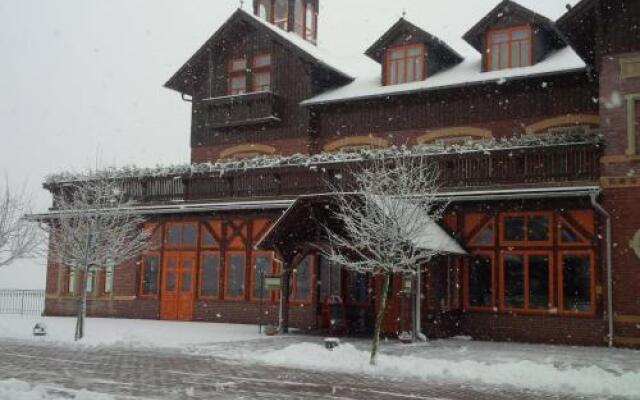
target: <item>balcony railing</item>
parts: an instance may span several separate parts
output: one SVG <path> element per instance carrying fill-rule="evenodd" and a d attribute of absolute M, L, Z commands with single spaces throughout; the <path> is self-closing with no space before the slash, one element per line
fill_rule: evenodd
<path fill-rule="evenodd" d="M 575 183 L 597 182 L 600 172 L 599 167 L 600 147 L 592 144 L 579 144 L 502 150 L 487 152 L 435 155 L 430 157 L 440 172 L 441 188 L 448 190 L 464 190 L 477 188 L 560 185 Z M 123 189 L 141 203 L 154 203 L 179 200 L 189 201 L 292 197 L 303 194 L 314 194 L 328 192 L 327 182 L 348 184 L 354 163 L 334 162 L 301 166 L 281 166 L 227 171 L 222 174 L 198 174 L 190 176 L 123 179 Z"/>
<path fill-rule="evenodd" d="M 280 101 L 279 97 L 271 92 L 257 92 L 247 94 L 219 97 L 204 100 L 207 115 L 206 122 L 207 127 L 215 129 L 220 129 L 247 126 L 270 124 L 276 123 L 280 121 Z"/>

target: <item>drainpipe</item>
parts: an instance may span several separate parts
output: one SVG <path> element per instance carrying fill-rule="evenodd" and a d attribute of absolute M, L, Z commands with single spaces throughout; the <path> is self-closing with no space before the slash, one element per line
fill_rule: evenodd
<path fill-rule="evenodd" d="M 590 196 L 592 206 L 606 219 L 606 255 L 607 277 L 607 300 L 608 332 L 608 346 L 613 347 L 614 328 L 613 313 L 613 280 L 612 267 L 613 269 L 612 260 L 612 232 L 611 215 L 603 208 L 601 204 L 597 202 L 597 197 L 598 193 L 592 192 Z"/>

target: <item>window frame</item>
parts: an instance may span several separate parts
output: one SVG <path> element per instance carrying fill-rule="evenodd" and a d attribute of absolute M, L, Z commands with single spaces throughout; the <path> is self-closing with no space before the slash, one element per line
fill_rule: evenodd
<path fill-rule="evenodd" d="M 500 213 L 499 217 L 499 245 L 503 247 L 548 247 L 553 246 L 554 240 L 554 213 L 550 211 L 532 211 L 530 212 L 510 212 Z M 547 217 L 548 221 L 547 231 L 548 237 L 548 241 L 532 241 L 528 240 L 528 231 L 529 217 Z M 505 233 L 506 230 L 504 225 L 505 219 L 514 217 L 525 217 L 525 222 L 524 229 L 525 239 L 521 241 L 505 240 Z"/>
<path fill-rule="evenodd" d="M 141 255 L 140 264 L 140 280 L 138 286 L 138 296 L 141 298 L 158 298 L 162 285 L 163 256 L 163 251 L 146 251 Z M 156 273 L 156 279 L 157 285 L 155 293 L 151 294 L 144 293 L 144 287 L 145 267 L 146 265 L 145 260 L 147 256 L 157 256 L 159 261 L 158 267 L 158 271 Z"/>
<path fill-rule="evenodd" d="M 558 251 L 557 279 L 558 285 L 558 300 L 557 304 L 558 314 L 565 316 L 575 316 L 594 317 L 596 313 L 597 304 L 596 306 L 596 280 L 595 251 L 592 249 L 570 249 L 562 250 Z M 579 311 L 565 310 L 564 308 L 563 277 L 564 267 L 563 263 L 565 255 L 583 255 L 588 254 L 590 260 L 589 271 L 590 275 L 589 279 L 590 285 L 590 291 L 589 289 L 591 308 L 589 311 Z"/>
<path fill-rule="evenodd" d="M 246 279 L 247 259 L 247 255 L 246 251 L 225 251 L 224 254 L 224 299 L 230 301 L 244 301 L 246 296 Z M 229 267 L 231 262 L 232 256 L 237 256 L 240 255 L 243 257 L 242 280 L 241 278 L 242 289 L 242 293 L 237 296 L 232 296 L 229 291 Z"/>
<path fill-rule="evenodd" d="M 498 306 L 498 291 L 496 283 L 498 278 L 497 275 L 496 256 L 494 250 L 484 249 L 470 252 L 470 256 L 464 263 L 464 270 L 463 283 L 465 288 L 464 292 L 464 309 L 469 311 L 494 312 Z M 491 280 L 492 302 L 490 306 L 479 306 L 471 305 L 470 300 L 470 288 L 469 284 L 470 280 L 470 259 L 476 255 L 487 256 L 491 259 Z"/>
<path fill-rule="evenodd" d="M 485 66 L 487 72 L 516 68 L 521 68 L 534 65 L 533 58 L 533 30 L 530 24 L 525 24 L 523 25 L 516 25 L 504 28 L 497 28 L 488 30 L 485 37 L 486 44 L 485 49 L 486 61 Z M 507 33 L 508 37 L 507 44 L 507 62 L 508 66 L 494 68 L 492 60 L 493 60 L 492 54 L 493 50 L 492 48 L 494 44 L 491 40 L 493 36 L 502 33 Z M 523 42 L 528 40 L 529 48 L 529 64 L 527 65 L 514 66 L 514 60 L 512 52 L 512 47 L 514 42 Z M 513 32 L 526 30 L 528 34 L 528 39 L 513 39 Z"/>
<path fill-rule="evenodd" d="M 222 271 L 224 267 L 223 264 L 222 252 L 219 250 L 208 250 L 202 249 L 199 254 L 198 276 L 197 283 L 197 298 L 200 300 L 219 300 L 221 297 L 222 291 L 220 290 L 221 286 L 221 280 L 223 276 Z M 218 259 L 218 269 L 217 273 L 218 277 L 216 295 L 203 295 L 202 293 L 204 278 L 204 258 L 209 255 L 217 255 Z"/>
<path fill-rule="evenodd" d="M 271 92 L 273 87 L 273 77 L 272 73 L 273 59 L 271 52 L 263 51 L 265 52 L 261 52 L 255 53 L 251 59 L 251 93 Z M 259 90 L 256 81 L 256 76 L 259 74 L 267 74 L 268 72 L 269 78 L 269 84 L 267 89 L 264 89 L 264 84 Z M 261 66 L 256 66 L 256 60 L 260 57 L 264 56 L 269 56 L 269 64 Z"/>
<path fill-rule="evenodd" d="M 279 28 L 284 30 L 288 30 L 289 16 L 289 0 L 272 0 L 272 23 Z M 279 19 L 277 17 L 277 13 L 278 1 L 282 1 L 285 4 L 284 8 L 286 11 L 283 18 Z M 280 26 L 280 24 L 284 23 L 284 27 Z"/>
<path fill-rule="evenodd" d="M 384 59 L 385 73 L 384 82 L 385 86 L 398 85 L 421 81 L 425 80 L 427 76 L 427 65 L 426 58 L 428 55 L 426 47 L 423 43 L 415 43 L 411 44 L 405 44 L 389 47 L 385 51 L 385 61 Z M 404 82 L 392 82 L 391 69 L 391 62 L 401 60 L 404 62 Z M 421 60 L 422 68 L 422 78 L 408 81 L 408 66 L 410 60 Z M 403 57 L 398 59 L 392 59 L 391 57 L 392 51 L 402 50 L 404 53 Z M 418 48 L 420 50 L 419 55 L 416 57 L 408 55 L 409 50 Z"/>
<path fill-rule="evenodd" d="M 227 67 L 227 87 L 226 94 L 230 96 L 246 94 L 248 93 L 249 80 L 247 78 L 247 69 L 249 68 L 248 57 L 244 56 L 245 57 L 233 58 L 229 59 Z M 242 92 L 234 90 L 232 85 L 233 79 L 238 77 L 242 77 L 245 79 L 244 90 Z M 234 63 L 238 61 L 244 61 L 245 69 L 234 69 Z"/>
<path fill-rule="evenodd" d="M 265 293 L 265 296 L 261 298 L 254 296 L 255 288 L 255 272 L 254 268 L 257 264 L 255 259 L 258 257 L 268 256 L 270 258 L 271 264 L 266 273 L 269 274 L 273 274 L 275 266 L 275 253 L 268 251 L 254 251 L 251 256 L 251 263 L 250 268 L 251 272 L 250 281 L 250 300 L 256 302 L 267 302 L 273 299 L 271 295 L 272 291 L 273 290 L 267 289 Z"/>
<path fill-rule="evenodd" d="M 557 308 L 554 301 L 554 253 L 552 249 L 544 250 L 521 250 L 516 250 L 500 251 L 499 278 L 499 311 L 506 312 L 519 312 L 530 314 L 557 314 Z M 547 256 L 549 260 L 548 265 L 548 276 L 549 286 L 547 290 L 549 302 L 547 308 L 531 308 L 529 304 L 530 290 L 529 260 L 531 256 L 537 256 L 535 255 Z M 523 273 L 524 281 L 523 283 L 524 297 L 523 307 L 518 307 L 508 306 L 505 302 L 505 284 L 504 279 L 505 275 L 504 264 L 505 255 L 523 255 Z"/>

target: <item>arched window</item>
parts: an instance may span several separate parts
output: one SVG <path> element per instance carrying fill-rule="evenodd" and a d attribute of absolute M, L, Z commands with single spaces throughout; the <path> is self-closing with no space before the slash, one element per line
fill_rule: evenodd
<path fill-rule="evenodd" d="M 295 5 L 295 14 L 294 29 L 296 33 L 302 37 L 304 37 L 305 31 L 305 7 L 304 0 L 296 0 Z"/>
<path fill-rule="evenodd" d="M 473 127 L 453 127 L 451 128 L 445 128 L 429 132 L 416 138 L 416 142 L 419 144 L 432 144 L 430 143 L 445 145 L 462 144 L 470 140 L 474 140 L 489 139 L 493 137 L 491 130 Z"/>
<path fill-rule="evenodd" d="M 288 0 L 275 0 L 274 20 L 274 24 L 282 29 L 286 30 L 288 22 Z"/>
<path fill-rule="evenodd" d="M 583 133 L 587 131 L 592 127 L 598 127 L 600 122 L 599 116 L 594 114 L 568 114 L 560 116 L 544 119 L 526 127 L 526 134 L 567 133 Z"/>
<path fill-rule="evenodd" d="M 346 152 L 379 148 L 384 148 L 389 146 L 389 142 L 385 139 L 371 136 L 353 136 L 334 141 L 324 146 L 324 151 L 339 151 Z"/>
<path fill-rule="evenodd" d="M 314 5 L 312 3 L 308 3 L 306 7 L 305 28 L 305 39 L 306 39 L 314 43 L 316 42 L 317 34 L 317 27 L 316 29 L 317 17 L 314 9 Z"/>
<path fill-rule="evenodd" d="M 220 152 L 219 159 L 243 159 L 252 158 L 263 155 L 271 155 L 276 152 L 276 148 L 268 145 L 258 144 L 245 144 L 241 145 L 235 146 L 226 149 Z"/>

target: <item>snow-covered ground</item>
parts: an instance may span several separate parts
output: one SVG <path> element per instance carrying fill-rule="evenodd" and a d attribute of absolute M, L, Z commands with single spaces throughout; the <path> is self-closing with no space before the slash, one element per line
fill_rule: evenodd
<path fill-rule="evenodd" d="M 127 346 L 157 348 L 181 348 L 222 342 L 241 341 L 266 338 L 258 333 L 258 326 L 250 325 L 149 320 L 110 319 L 101 318 L 87 318 L 85 330 L 85 337 L 79 345 L 104 346 Z M 5 338 L 36 341 L 74 344 L 75 318 L 62 317 L 40 317 L 28 316 L 0 315 L 0 339 Z M 43 337 L 34 337 L 32 333 L 34 325 L 39 322 L 44 323 L 46 327 L 47 335 Z"/>
<path fill-rule="evenodd" d="M 113 400 L 113 396 L 88 391 L 84 390 L 80 391 L 73 391 L 56 387 L 47 387 L 40 385 L 32 385 L 26 382 L 14 379 L 0 380 L 0 400 L 67 400 L 71 399 L 78 400 Z"/>
<path fill-rule="evenodd" d="M 243 364 L 266 364 L 311 370 L 352 373 L 399 379 L 406 378 L 428 382 L 479 384 L 600 398 L 614 396 L 640 400 L 640 351 L 617 349 L 504 343 L 480 342 L 459 338 L 407 345 L 391 340 L 383 342 L 377 366 L 369 366 L 369 340 L 347 339 L 334 351 L 325 350 L 322 337 L 292 335 L 269 338 L 258 334 L 257 326 L 209 323 L 107 319 L 88 318 L 87 336 L 80 345 L 100 346 L 141 347 L 230 359 Z M 0 339 L 5 338 L 61 344 L 73 344 L 74 318 L 43 318 L 0 315 Z M 0 399 L 30 399 L 35 397 L 3 396 L 2 390 L 22 390 L 28 393 L 42 391 L 42 388 L 3 382 L 0 386 Z M 47 325 L 48 336 L 34 339 L 30 330 L 39 320 Z"/>

